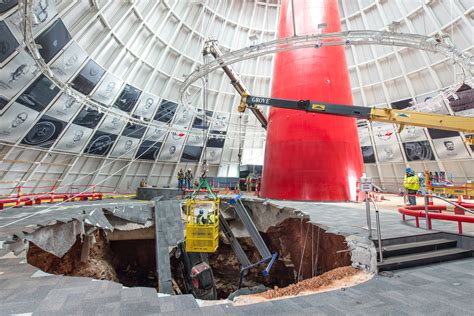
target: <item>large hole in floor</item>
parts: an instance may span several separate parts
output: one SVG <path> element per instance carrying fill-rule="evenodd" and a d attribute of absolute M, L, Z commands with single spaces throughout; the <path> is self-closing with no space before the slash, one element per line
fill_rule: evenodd
<path fill-rule="evenodd" d="M 287 218 L 277 225 L 271 227 L 262 235 L 270 250 L 279 252 L 279 256 L 268 277 L 263 277 L 261 271 L 265 268 L 266 264 L 251 270 L 244 280 L 243 287 L 249 287 L 260 285 L 270 288 L 287 286 L 301 280 L 310 278 L 339 267 L 349 266 L 351 262 L 350 255 L 344 237 L 326 232 L 321 228 L 310 223 L 306 219 L 294 218 Z M 158 290 L 158 281 L 156 273 L 155 254 L 155 240 L 131 240 L 107 241 L 104 232 L 95 231 L 95 242 L 91 247 L 88 257 L 84 258 L 83 242 L 79 236 L 73 247 L 60 259 L 31 243 L 27 255 L 27 262 L 49 273 L 89 277 L 119 282 L 128 287 L 139 286 L 152 287 Z M 226 298 L 233 292 L 238 289 L 240 265 L 228 242 L 222 238 L 217 253 L 209 254 L 209 263 L 212 269 L 219 299 Z M 178 261 L 171 251 L 170 257 L 175 289 L 179 287 L 181 292 L 185 291 Z M 261 259 L 249 236 L 238 239 L 252 263 Z"/>

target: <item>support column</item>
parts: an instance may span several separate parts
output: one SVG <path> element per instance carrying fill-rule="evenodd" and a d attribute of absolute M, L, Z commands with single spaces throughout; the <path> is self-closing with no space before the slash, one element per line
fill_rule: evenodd
<path fill-rule="evenodd" d="M 363 164 L 355 119 L 290 110 L 271 108 L 269 116 L 268 134 L 266 144 L 261 196 L 276 199 L 334 201 L 347 201 L 356 199 L 356 184 L 363 171 Z M 272 98 L 307 99 L 324 102 L 346 104 L 352 104 L 352 96 L 345 56 L 345 49 L 341 45 L 332 47 L 310 48 L 278 53 L 275 60 L 272 90 Z M 294 0 L 296 35 L 313 34 L 319 32 L 318 24 L 327 22 L 327 27 L 322 31 L 326 33 L 340 31 L 338 0 Z M 291 0 L 282 0 L 278 34 L 278 38 L 293 36 L 293 24 Z"/>

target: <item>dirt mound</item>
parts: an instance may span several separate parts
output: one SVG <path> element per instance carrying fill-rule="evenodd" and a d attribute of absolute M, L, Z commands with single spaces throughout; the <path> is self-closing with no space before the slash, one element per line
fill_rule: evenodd
<path fill-rule="evenodd" d="M 319 289 L 322 287 L 328 286 L 338 280 L 353 276 L 361 271 L 357 269 L 349 266 L 347 267 L 342 267 L 336 268 L 321 275 L 308 279 L 302 281 L 295 284 L 292 284 L 284 288 L 275 287 L 275 289 L 264 292 L 263 293 L 255 294 L 255 296 L 260 296 L 267 299 L 271 299 L 286 296 L 297 295 L 303 292 L 314 291 Z"/>

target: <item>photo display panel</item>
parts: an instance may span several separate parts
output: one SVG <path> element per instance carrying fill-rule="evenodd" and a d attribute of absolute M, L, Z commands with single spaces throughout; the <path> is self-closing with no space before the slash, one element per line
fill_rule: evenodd
<path fill-rule="evenodd" d="M 105 105 L 110 106 L 119 92 L 122 85 L 123 81 L 118 78 L 111 73 L 107 73 L 104 78 L 101 82 L 99 86 L 92 95 L 92 99 L 100 103 Z"/>
<path fill-rule="evenodd" d="M 67 122 L 67 121 L 71 120 L 74 115 L 80 107 L 81 103 L 71 96 L 64 93 L 54 102 L 53 106 L 45 113 L 48 115 Z"/>
<path fill-rule="evenodd" d="M 85 127 L 94 129 L 99 123 L 101 119 L 104 114 L 103 113 L 99 113 L 98 111 L 88 107 L 84 107 L 78 114 L 72 123 Z"/>
<path fill-rule="evenodd" d="M 35 110 L 39 112 L 46 108 L 49 104 L 60 91 L 58 87 L 51 81 L 43 75 L 41 75 L 18 97 L 17 102 L 22 104 Z"/>
<path fill-rule="evenodd" d="M 96 131 L 86 148 L 84 152 L 88 154 L 100 155 L 103 156 L 107 155 L 110 151 L 117 136 L 112 134 L 100 131 Z"/>
<path fill-rule="evenodd" d="M 89 95 L 103 76 L 106 71 L 101 67 L 94 61 L 91 58 L 87 63 L 82 69 L 72 82 L 72 87 L 78 91 L 86 95 Z"/>
<path fill-rule="evenodd" d="M 190 132 L 187 141 L 187 145 L 200 146 L 201 148 L 204 144 L 204 139 L 205 135 L 202 130 L 193 128 Z"/>
<path fill-rule="evenodd" d="M 416 142 L 411 142 L 403 143 L 403 147 L 408 161 L 431 160 L 435 160 L 434 155 L 429 142 L 427 141 L 420 141 Z"/>
<path fill-rule="evenodd" d="M 207 147 L 219 148 L 223 148 L 224 146 L 226 136 L 226 132 L 216 131 L 210 131 L 210 133 L 207 140 Z"/>
<path fill-rule="evenodd" d="M 183 106 L 178 106 L 176 113 L 176 118 L 173 124 L 173 126 L 180 128 L 188 127 L 190 124 L 193 117 L 194 112 L 191 108 L 187 108 Z"/>
<path fill-rule="evenodd" d="M 144 139 L 156 142 L 154 141 L 160 141 L 160 142 L 164 141 L 164 139 L 168 130 L 167 126 L 163 123 L 160 124 L 163 124 L 163 127 L 149 127 L 147 131 Z"/>
<path fill-rule="evenodd" d="M 363 121 L 359 121 L 357 122 L 358 132 L 360 143 L 361 146 L 371 146 L 372 144 L 370 137 L 370 134 L 367 122 Z"/>
<path fill-rule="evenodd" d="M 14 53 L 19 45 L 18 41 L 15 38 L 5 22 L 4 21 L 0 21 L 0 65 L 9 57 Z"/>
<path fill-rule="evenodd" d="M 474 115 L 474 91 L 468 84 L 463 84 L 460 89 L 456 92 L 457 100 L 453 97 L 448 98 L 451 109 L 459 115 Z"/>
<path fill-rule="evenodd" d="M 137 159 L 150 160 L 154 161 L 158 157 L 160 149 L 162 145 L 162 142 L 150 141 L 148 140 L 143 142 L 140 146 L 138 151 L 136 154 L 135 158 Z"/>
<path fill-rule="evenodd" d="M 469 153 L 466 148 L 462 138 L 459 136 L 455 136 L 453 137 L 443 138 L 437 139 L 433 139 L 433 144 L 438 155 L 439 159 L 462 159 L 470 157 Z"/>
<path fill-rule="evenodd" d="M 387 124 L 375 122 L 371 124 L 374 135 L 374 139 L 377 150 L 377 154 L 379 162 L 399 162 L 403 161 L 402 153 L 401 152 L 396 135 L 396 130 L 392 124 Z"/>
<path fill-rule="evenodd" d="M 38 112 L 22 105 L 18 103 L 14 102 L 0 117 L 0 138 L 2 141 L 9 142 L 13 143 L 17 141 L 25 134 L 28 129 L 32 124 L 39 114 Z"/>
<path fill-rule="evenodd" d="M 128 84 L 126 84 L 116 101 L 115 100 L 114 106 L 125 112 L 130 113 L 137 102 L 140 96 L 141 92 L 142 91 Z"/>
<path fill-rule="evenodd" d="M 156 96 L 148 93 L 142 93 L 138 105 L 134 111 L 134 114 L 140 117 L 142 117 L 146 119 L 151 119 L 155 110 L 158 106 L 158 103 L 159 97 Z"/>
<path fill-rule="evenodd" d="M 92 134 L 94 129 L 87 128 L 79 125 L 71 124 L 67 129 L 57 144 L 56 143 L 55 149 L 64 151 L 77 153 L 81 152 L 82 148 L 86 145 L 87 141 Z"/>
<path fill-rule="evenodd" d="M 376 162 L 375 158 L 375 154 L 373 146 L 361 146 L 361 150 L 364 164 L 365 163 L 374 163 Z"/>
<path fill-rule="evenodd" d="M 61 133 L 66 125 L 66 122 L 62 121 L 46 115 L 44 115 L 30 130 L 26 135 L 22 141 L 22 144 L 42 147 L 45 148 L 50 148 L 54 143 Z"/>
<path fill-rule="evenodd" d="M 18 0 L 4 0 L 0 1 L 0 13 L 6 12 L 7 11 L 11 9 L 18 4 Z"/>
<path fill-rule="evenodd" d="M 62 48 L 71 40 L 71 36 L 63 23 L 61 19 L 58 19 L 47 29 L 34 40 L 39 46 L 39 50 L 40 54 L 47 64 Z"/>
<path fill-rule="evenodd" d="M 76 72 L 87 58 L 87 54 L 77 43 L 73 41 L 68 47 L 51 65 L 50 68 L 54 74 L 59 79 L 64 82 L 67 82 Z"/>
<path fill-rule="evenodd" d="M 57 12 L 56 9 L 55 0 L 34 0 L 33 3 L 33 11 L 32 9 L 33 15 L 32 23 L 33 33 L 36 34 L 48 24 L 49 20 L 50 21 L 54 18 Z"/>
<path fill-rule="evenodd" d="M 116 144 L 111 153 L 110 156 L 118 158 L 132 158 L 139 144 L 139 139 L 123 136 L 121 136 L 116 142 Z"/>
<path fill-rule="evenodd" d="M 228 127 L 229 123 L 230 115 L 229 113 L 221 113 L 215 112 L 210 126 L 211 130 L 216 131 L 226 131 Z"/>
<path fill-rule="evenodd" d="M 185 138 L 185 134 L 173 131 L 169 133 L 158 160 L 167 161 L 175 161 L 179 160 L 179 155 L 184 144 Z"/>
<path fill-rule="evenodd" d="M 140 139 L 144 135 L 147 128 L 146 126 L 139 125 L 128 122 L 122 133 L 123 136 L 131 137 Z"/>
<path fill-rule="evenodd" d="M 406 108 L 412 106 L 411 102 L 413 102 L 413 99 L 404 99 L 406 100 L 402 100 L 391 103 L 391 107 L 394 109 L 398 109 L 401 110 Z"/>
<path fill-rule="evenodd" d="M 104 120 L 99 127 L 99 130 L 106 132 L 112 133 L 118 135 L 119 135 L 122 129 L 126 124 L 127 122 L 125 118 L 113 116 L 111 115 L 106 115 Z"/>
<path fill-rule="evenodd" d="M 213 112 L 211 111 L 206 111 L 206 117 L 204 117 L 204 113 L 203 110 L 199 109 L 196 111 L 196 115 L 192 126 L 193 128 L 204 129 L 208 129 L 210 125 L 213 114 Z"/>
<path fill-rule="evenodd" d="M 176 103 L 169 101 L 163 99 L 161 102 L 157 112 L 155 113 L 154 120 L 156 120 L 165 123 L 170 123 L 176 111 L 177 107 L 177 103 Z"/>
<path fill-rule="evenodd" d="M 428 129 L 429 134 L 432 139 L 437 139 L 451 137 L 459 136 L 460 135 L 459 132 L 453 131 L 442 130 L 429 128 Z"/>
<path fill-rule="evenodd" d="M 207 147 L 205 150 L 207 163 L 210 164 L 219 164 L 222 155 L 223 149 L 221 148 Z"/>
<path fill-rule="evenodd" d="M 423 128 L 422 127 L 410 126 L 406 125 L 403 129 L 400 134 L 400 136 L 402 140 L 402 142 L 408 142 L 423 141 L 427 140 L 427 138 Z"/>
<path fill-rule="evenodd" d="M 181 160 L 183 162 L 198 162 L 200 159 L 202 153 L 203 147 L 187 145 L 185 145 Z"/>
<path fill-rule="evenodd" d="M 55 0 L 34 0 L 33 5 L 32 12 L 33 14 L 31 22 L 32 22 L 32 32 L 34 35 L 39 33 L 56 15 L 57 11 L 56 10 Z M 23 38 L 22 30 L 24 26 L 18 10 L 13 14 L 9 16 L 6 20 L 15 37 L 22 42 Z M 9 0 L 1 0 L 0 4 L 4 2 L 9 2 Z"/>
<path fill-rule="evenodd" d="M 36 72 L 37 68 L 36 64 L 32 57 L 28 54 L 26 50 L 22 50 L 18 55 L 13 58 L 10 62 L 0 69 L 0 94 L 9 100 L 13 98 L 16 94 L 34 78 L 34 73 Z"/>

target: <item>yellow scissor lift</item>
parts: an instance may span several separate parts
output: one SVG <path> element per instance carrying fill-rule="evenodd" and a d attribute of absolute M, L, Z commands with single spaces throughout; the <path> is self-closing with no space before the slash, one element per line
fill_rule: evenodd
<path fill-rule="evenodd" d="M 212 253 L 217 250 L 219 241 L 219 224 L 220 200 L 210 186 L 206 179 L 203 179 L 196 190 L 186 199 L 186 252 L 201 252 Z M 200 220 L 200 210 L 202 210 L 202 217 Z M 204 195 L 199 193 L 208 193 Z"/>

